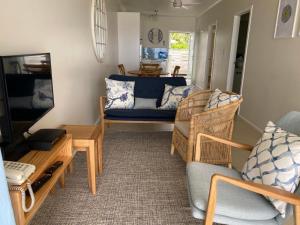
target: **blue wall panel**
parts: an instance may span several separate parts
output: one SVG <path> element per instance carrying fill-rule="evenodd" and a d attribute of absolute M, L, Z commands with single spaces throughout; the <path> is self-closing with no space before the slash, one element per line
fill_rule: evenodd
<path fill-rule="evenodd" d="M 0 153 L 0 225 L 15 225 L 15 222 L 9 194 L 8 189 L 7 182 L 5 176 L 3 161 L 1 153 L 1 150 Z"/>

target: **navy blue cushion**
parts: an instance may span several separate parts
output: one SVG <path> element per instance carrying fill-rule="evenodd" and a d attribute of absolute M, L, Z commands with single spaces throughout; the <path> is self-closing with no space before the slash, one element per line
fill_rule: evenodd
<path fill-rule="evenodd" d="M 186 81 L 184 77 L 136 77 L 132 76 L 116 75 L 110 75 L 109 78 L 110 79 L 121 81 L 135 81 L 135 85 L 134 96 L 138 98 L 154 98 L 158 99 L 157 105 L 158 107 L 161 105 L 161 101 L 163 96 L 165 85 L 166 84 L 173 86 L 186 86 Z"/>
<path fill-rule="evenodd" d="M 139 120 L 158 121 L 174 121 L 176 114 L 176 110 L 163 110 L 143 109 L 110 109 L 105 111 L 105 119 L 118 120 Z"/>

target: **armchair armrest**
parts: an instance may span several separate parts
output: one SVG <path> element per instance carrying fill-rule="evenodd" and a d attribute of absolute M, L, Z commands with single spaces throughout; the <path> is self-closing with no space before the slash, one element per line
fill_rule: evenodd
<path fill-rule="evenodd" d="M 217 196 L 217 184 L 221 181 L 238 187 L 249 191 L 276 199 L 284 201 L 290 204 L 294 205 L 294 212 L 296 225 L 300 225 L 300 197 L 287 191 L 278 189 L 273 187 L 261 184 L 257 184 L 252 182 L 244 181 L 229 177 L 217 174 L 212 177 L 211 181 L 209 197 L 207 209 L 206 214 L 205 225 L 212 225 L 215 211 Z"/>
<path fill-rule="evenodd" d="M 200 150 L 201 144 L 201 140 L 203 137 L 217 142 L 220 143 L 231 146 L 231 147 L 235 147 L 239 149 L 248 151 L 252 151 L 253 147 L 253 146 L 247 144 L 243 144 L 231 141 L 231 140 L 221 138 L 206 134 L 202 133 L 198 133 L 196 139 L 196 144 L 195 157 L 195 161 L 199 161 L 201 157 L 201 148 Z"/>

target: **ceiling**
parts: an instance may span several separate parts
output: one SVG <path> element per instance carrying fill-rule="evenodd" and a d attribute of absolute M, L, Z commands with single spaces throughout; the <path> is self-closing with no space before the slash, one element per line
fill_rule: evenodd
<path fill-rule="evenodd" d="M 177 8 L 172 7 L 172 3 L 170 2 L 173 0 L 118 0 L 121 5 L 122 12 L 123 11 L 136 12 L 140 12 L 143 14 L 154 14 L 154 10 L 158 10 L 158 15 L 173 16 L 188 16 L 193 17 L 198 16 L 203 12 L 220 0 L 182 0 L 183 4 L 197 3 L 201 3 L 201 4 L 193 6 L 189 6 L 188 9 L 182 8 L 177 9 Z"/>

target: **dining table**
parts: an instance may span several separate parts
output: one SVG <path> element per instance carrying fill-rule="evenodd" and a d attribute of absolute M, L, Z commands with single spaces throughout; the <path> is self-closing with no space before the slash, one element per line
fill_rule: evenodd
<path fill-rule="evenodd" d="M 151 76 L 155 77 L 159 75 L 155 74 L 151 74 L 151 73 L 144 74 L 146 73 L 141 70 L 130 70 L 132 71 L 128 71 L 127 73 L 133 75 L 142 76 L 146 76 L 150 77 Z M 163 76 L 171 74 L 168 72 L 163 71 L 161 72 L 160 72 L 159 76 Z"/>

